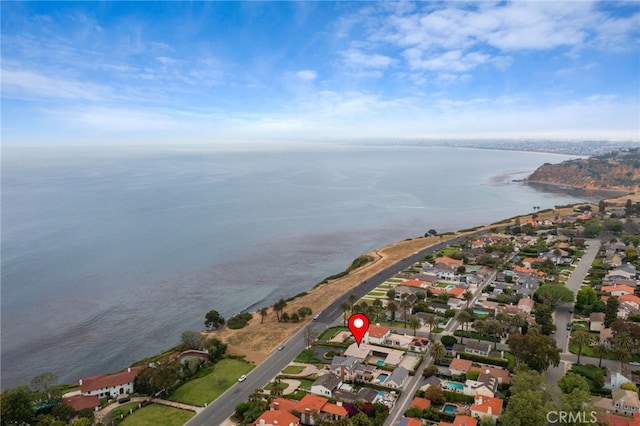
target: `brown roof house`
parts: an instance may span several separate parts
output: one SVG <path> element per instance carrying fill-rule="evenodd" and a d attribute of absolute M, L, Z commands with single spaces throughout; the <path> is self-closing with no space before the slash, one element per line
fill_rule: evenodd
<path fill-rule="evenodd" d="M 79 381 L 80 390 L 83 396 L 88 396 L 96 395 L 100 398 L 109 397 L 114 398 L 120 395 L 133 393 L 134 389 L 134 381 L 140 371 L 146 367 L 143 366 L 139 367 L 132 367 L 122 372 L 108 375 L 104 374 L 81 379 Z"/>

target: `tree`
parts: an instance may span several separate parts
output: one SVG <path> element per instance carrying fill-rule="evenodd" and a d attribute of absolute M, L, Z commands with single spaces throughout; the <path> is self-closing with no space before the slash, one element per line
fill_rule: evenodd
<path fill-rule="evenodd" d="M 161 392 L 167 392 L 175 386 L 179 382 L 182 369 L 180 361 L 176 358 L 175 360 L 159 364 L 152 368 L 146 368 L 139 372 L 134 381 L 134 391 L 138 393 L 149 395 L 156 395 Z"/>
<path fill-rule="evenodd" d="M 313 315 L 312 314 L 313 312 L 311 308 L 307 306 L 302 306 L 304 307 L 299 308 L 297 312 L 299 317 L 302 319 L 303 319 L 307 316 Z"/>
<path fill-rule="evenodd" d="M 473 327 L 475 330 L 477 334 L 477 339 L 479 343 L 480 340 L 480 336 L 485 334 L 487 331 L 487 321 L 482 319 L 478 319 L 473 322 Z"/>
<path fill-rule="evenodd" d="M 429 325 L 429 337 L 430 341 L 432 338 L 432 333 L 433 327 L 438 325 L 439 324 L 439 320 L 435 315 L 431 314 L 426 318 L 426 324 Z"/>
<path fill-rule="evenodd" d="M 318 333 L 316 329 L 310 326 L 306 326 L 304 330 L 304 338 L 306 347 L 309 348 L 312 346 L 318 336 Z"/>
<path fill-rule="evenodd" d="M 396 293 L 395 289 L 392 288 L 385 293 L 388 299 L 391 300 L 395 300 Z"/>
<path fill-rule="evenodd" d="M 295 312 L 291 315 L 290 320 L 291 318 L 291 322 L 296 323 L 300 321 L 300 317 L 298 313 L 296 312 Z"/>
<path fill-rule="evenodd" d="M 573 342 L 577 345 L 578 345 L 578 354 L 577 363 L 580 364 L 580 356 L 581 358 L 582 349 L 584 345 L 589 343 L 590 341 L 590 337 L 589 333 L 585 330 L 584 329 L 580 329 L 574 334 L 573 338 Z"/>
<path fill-rule="evenodd" d="M 354 306 L 356 302 L 358 299 L 356 295 L 354 293 L 350 293 L 348 297 L 348 301 L 351 307 L 351 312 L 353 315 L 354 311 Z"/>
<path fill-rule="evenodd" d="M 535 304 L 535 322 L 540 325 L 541 330 L 542 334 L 549 335 L 555 328 L 552 317 L 552 310 L 551 306 L 540 303 Z"/>
<path fill-rule="evenodd" d="M 199 332 L 187 330 L 182 333 L 181 338 L 182 344 L 189 349 L 201 349 L 203 346 L 204 338 Z"/>
<path fill-rule="evenodd" d="M 469 303 L 473 298 L 473 294 L 471 291 L 467 290 L 466 290 L 462 295 L 465 301 L 466 301 L 466 305 L 467 309 L 469 307 Z"/>
<path fill-rule="evenodd" d="M 415 317 L 411 317 L 409 320 L 409 327 L 413 330 L 414 334 L 415 337 L 416 335 L 416 330 L 420 328 L 422 324 L 421 325 L 421 321 L 417 318 Z"/>
<path fill-rule="evenodd" d="M 430 400 L 433 405 L 443 405 L 446 401 L 445 397 L 440 386 L 429 386 L 425 392 L 425 398 Z"/>
<path fill-rule="evenodd" d="M 351 305 L 346 301 L 345 301 L 341 303 L 340 308 L 342 309 L 343 313 L 343 326 L 345 326 L 346 328 L 347 314 L 348 312 L 351 307 Z"/>
<path fill-rule="evenodd" d="M 615 352 L 617 357 L 620 362 L 620 369 L 622 370 L 625 363 L 629 362 L 631 360 L 632 356 L 629 350 L 624 348 L 617 348 Z"/>
<path fill-rule="evenodd" d="M 287 303 L 285 299 L 281 298 L 280 300 L 276 302 L 273 306 L 273 309 L 276 313 L 278 323 L 282 321 L 281 315 L 287 305 Z"/>
<path fill-rule="evenodd" d="M 391 319 L 391 325 L 393 326 L 395 320 L 395 316 L 397 309 L 397 305 L 394 300 L 389 300 L 386 308 L 390 313 Z"/>
<path fill-rule="evenodd" d="M 380 298 L 376 298 L 372 303 L 372 305 L 375 310 L 375 321 L 377 322 L 379 319 L 379 314 L 381 310 L 382 310 L 384 306 L 383 302 Z"/>
<path fill-rule="evenodd" d="M 83 417 L 76 419 L 72 424 L 72 426 L 91 426 L 93 425 L 93 421 L 92 420 L 85 417 Z"/>
<path fill-rule="evenodd" d="M 268 307 L 262 307 L 259 311 L 259 313 L 261 317 L 261 325 L 264 321 L 264 318 L 267 316 L 268 312 Z"/>
<path fill-rule="evenodd" d="M 512 385 L 510 389 L 511 396 L 504 412 L 500 419 L 502 424 L 506 425 L 525 426 L 534 426 L 547 424 L 546 415 L 551 398 L 545 390 L 546 387 L 542 375 L 536 371 L 528 370 L 520 370 L 512 378 Z"/>
<path fill-rule="evenodd" d="M 290 318 L 290 316 L 288 312 L 283 312 L 280 317 L 281 321 L 284 322 L 289 322 Z"/>
<path fill-rule="evenodd" d="M 628 217 L 632 215 L 633 213 L 633 208 L 631 199 L 627 199 L 626 203 L 625 204 L 625 215 Z"/>
<path fill-rule="evenodd" d="M 524 362 L 531 368 L 539 372 L 545 371 L 550 365 L 558 366 L 560 361 L 560 350 L 557 348 L 555 340 L 551 337 L 535 332 L 530 332 L 525 335 L 518 333 L 514 333 L 509 336 L 507 343 L 511 351 L 515 356 L 518 362 Z"/>
<path fill-rule="evenodd" d="M 535 296 L 539 302 L 549 305 L 554 310 L 562 303 L 573 303 L 574 299 L 574 295 L 572 291 L 564 285 L 558 284 L 544 284 L 539 287 L 535 294 Z"/>
<path fill-rule="evenodd" d="M 604 200 L 600 200 L 598 204 L 598 210 L 600 213 L 604 213 L 606 208 L 606 204 Z"/>
<path fill-rule="evenodd" d="M 227 345 L 223 343 L 223 342 L 216 338 L 212 338 L 205 341 L 205 347 L 208 352 L 210 361 L 215 362 L 222 358 L 227 349 Z"/>
<path fill-rule="evenodd" d="M 225 319 L 220 315 L 218 311 L 214 310 L 210 310 L 205 316 L 205 323 L 204 321 L 205 326 L 211 330 L 217 329 L 221 327 L 225 324 Z"/>
<path fill-rule="evenodd" d="M 435 365 L 431 365 L 431 366 L 426 367 L 423 369 L 422 376 L 425 378 L 431 377 L 437 374 L 438 374 L 439 370 L 438 369 Z"/>
<path fill-rule="evenodd" d="M 603 343 L 598 343 L 594 348 L 594 352 L 599 358 L 599 362 L 598 366 L 599 368 L 603 367 L 601 365 L 603 356 L 607 355 L 609 351 L 608 347 Z"/>
<path fill-rule="evenodd" d="M 634 392 L 638 392 L 638 388 L 634 383 L 630 382 L 627 382 L 620 385 L 620 389 L 633 391 Z"/>
<path fill-rule="evenodd" d="M 488 320 L 486 326 L 486 332 L 494 338 L 494 350 L 497 350 L 497 343 L 504 330 L 503 325 L 499 321 L 495 320 Z"/>
<path fill-rule="evenodd" d="M 473 317 L 468 311 L 464 310 L 461 310 L 457 315 L 457 321 L 461 324 L 463 333 L 461 336 L 461 344 L 464 344 L 464 340 L 465 324 L 473 321 Z"/>
<path fill-rule="evenodd" d="M 2 425 L 19 424 L 31 424 L 36 414 L 31 400 L 32 394 L 30 390 L 27 386 L 21 386 L 16 388 L 4 390 L 0 397 L 0 418 Z"/>
<path fill-rule="evenodd" d="M 440 340 L 445 347 L 453 347 L 453 345 L 457 343 L 457 341 L 456 337 L 449 335 L 443 335 Z"/>
<path fill-rule="evenodd" d="M 429 235 L 432 236 L 437 236 L 438 234 L 438 232 L 434 229 L 430 229 L 428 232 Z"/>
<path fill-rule="evenodd" d="M 607 300 L 606 304 L 604 324 L 605 327 L 610 327 L 613 322 L 617 319 L 618 315 L 619 306 L 620 304 L 618 298 L 615 296 L 610 296 Z"/>
<path fill-rule="evenodd" d="M 576 309 L 582 310 L 593 305 L 595 305 L 598 300 L 598 297 L 596 292 L 592 287 L 586 286 L 580 289 L 577 294 L 576 299 Z"/>
<path fill-rule="evenodd" d="M 442 342 L 437 342 L 437 341 L 432 343 L 430 350 L 430 354 L 432 358 L 433 358 L 435 363 L 442 359 L 446 356 L 446 349 Z"/>
<path fill-rule="evenodd" d="M 400 307 L 402 308 L 403 316 L 404 326 L 406 329 L 407 321 L 407 315 L 408 311 L 411 307 L 411 303 L 405 298 L 403 298 L 400 302 Z"/>

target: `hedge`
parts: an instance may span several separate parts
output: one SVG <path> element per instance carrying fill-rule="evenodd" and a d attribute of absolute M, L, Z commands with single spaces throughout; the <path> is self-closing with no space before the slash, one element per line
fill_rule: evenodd
<path fill-rule="evenodd" d="M 443 394 L 448 402 L 465 403 L 472 403 L 474 402 L 474 398 L 473 396 L 465 395 L 461 393 L 452 392 L 443 390 Z"/>
<path fill-rule="evenodd" d="M 477 355 L 460 352 L 456 353 L 461 359 L 465 359 L 480 363 L 482 363 L 499 366 L 505 368 L 507 368 L 509 364 L 509 360 L 505 359 L 496 358 Z"/>

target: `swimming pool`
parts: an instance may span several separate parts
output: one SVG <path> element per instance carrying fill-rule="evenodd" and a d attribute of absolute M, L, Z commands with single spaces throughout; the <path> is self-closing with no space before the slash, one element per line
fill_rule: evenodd
<path fill-rule="evenodd" d="M 377 360 L 376 363 L 376 365 L 381 366 L 385 365 L 384 364 L 384 361 L 382 360 Z"/>
<path fill-rule="evenodd" d="M 447 285 L 445 288 L 446 290 L 450 290 L 456 288 L 456 285 L 450 284 L 452 285 Z"/>
<path fill-rule="evenodd" d="M 452 382 L 447 382 L 445 386 L 445 387 L 461 392 L 464 390 L 464 385 L 460 383 Z"/>
<path fill-rule="evenodd" d="M 379 374 L 376 380 L 379 383 L 381 383 L 385 381 L 389 376 L 389 375 L 385 373 L 380 373 L 382 374 Z"/>
<path fill-rule="evenodd" d="M 443 407 L 442 412 L 445 413 L 449 414 L 453 414 L 457 412 L 458 408 L 456 405 L 448 403 L 446 403 Z"/>
<path fill-rule="evenodd" d="M 473 311 L 474 315 L 482 316 L 483 315 L 488 315 L 488 312 L 481 310 L 476 310 L 474 309 Z"/>

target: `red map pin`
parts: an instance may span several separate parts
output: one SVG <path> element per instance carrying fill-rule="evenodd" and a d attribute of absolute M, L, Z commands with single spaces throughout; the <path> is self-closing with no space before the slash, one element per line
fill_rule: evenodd
<path fill-rule="evenodd" d="M 349 328 L 356 340 L 357 345 L 359 346 L 361 342 L 369 327 L 369 321 L 366 315 L 360 313 L 356 313 L 349 318 L 348 323 Z"/>

